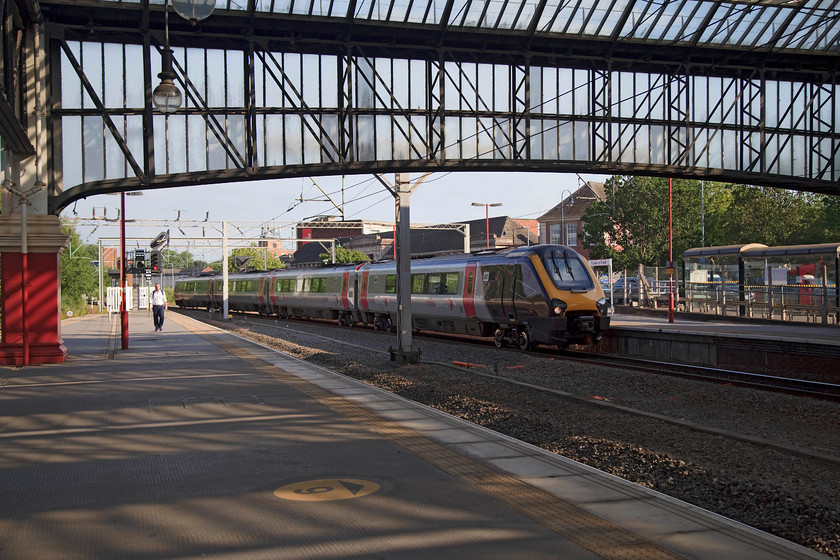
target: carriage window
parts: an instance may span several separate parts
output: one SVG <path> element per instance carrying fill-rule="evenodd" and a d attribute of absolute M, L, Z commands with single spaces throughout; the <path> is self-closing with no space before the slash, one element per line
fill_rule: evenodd
<path fill-rule="evenodd" d="M 446 285 L 442 284 L 441 274 L 427 274 L 427 280 L 426 293 L 433 294 L 438 294 L 445 293 L 445 286 Z"/>
<path fill-rule="evenodd" d="M 385 293 L 396 293 L 396 275 L 387 275 L 385 281 Z"/>
<path fill-rule="evenodd" d="M 459 273 L 447 273 L 445 281 L 445 294 L 458 294 L 459 281 L 460 277 Z"/>
<path fill-rule="evenodd" d="M 326 290 L 326 278 L 310 278 L 306 279 L 305 278 L 304 291 L 316 293 L 324 293 Z"/>
<path fill-rule="evenodd" d="M 424 287 L 425 283 L 426 275 L 424 274 L 412 274 L 411 277 L 411 285 L 412 283 L 411 292 L 413 294 L 421 294 L 425 293 Z"/>

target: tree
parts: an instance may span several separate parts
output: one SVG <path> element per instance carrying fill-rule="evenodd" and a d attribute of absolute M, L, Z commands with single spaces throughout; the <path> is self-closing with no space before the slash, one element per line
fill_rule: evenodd
<path fill-rule="evenodd" d="M 664 266 L 669 254 L 668 180 L 659 178 L 615 176 L 605 183 L 606 201 L 593 203 L 584 215 L 583 246 L 589 250 L 591 258 L 613 258 L 615 268 L 634 268 L 639 264 Z M 673 186 L 673 226 L 675 259 L 684 250 L 700 244 L 700 189 L 698 181 L 675 180 Z"/>
<path fill-rule="evenodd" d="M 822 201 L 810 194 L 776 188 L 741 185 L 729 185 L 731 193 L 731 202 L 719 216 L 719 221 L 715 226 L 715 243 L 727 245 L 732 244 L 763 243 L 770 246 L 813 243 L 819 241 L 824 233 Z"/>
<path fill-rule="evenodd" d="M 370 261 L 370 258 L 364 252 L 357 250 L 350 250 L 337 245 L 335 247 L 335 263 L 332 262 L 332 253 L 323 253 L 319 254 L 319 257 L 324 264 L 357 263 Z"/>
<path fill-rule="evenodd" d="M 68 310 L 72 310 L 77 316 L 86 313 L 86 304 L 85 297 L 98 293 L 98 285 L 97 270 L 92 264 L 98 257 L 98 248 L 94 245 L 83 245 L 78 234 L 72 226 L 64 225 L 61 229 L 64 234 L 70 236 L 70 246 L 60 254 L 61 272 L 61 299 L 62 315 Z"/>
<path fill-rule="evenodd" d="M 702 189 L 699 181 L 673 180 L 673 220 L 674 258 L 680 260 L 682 252 L 692 247 L 763 243 L 770 246 L 836 241 L 840 217 L 840 199 L 775 188 L 705 182 Z M 594 203 L 584 215 L 583 243 L 592 258 L 613 258 L 615 268 L 634 268 L 638 265 L 663 265 L 668 258 L 668 179 L 617 176 L 608 180 L 605 186 L 607 201 Z M 705 236 L 701 229 L 701 223 L 705 223 Z"/>
<path fill-rule="evenodd" d="M 252 246 L 233 249 L 230 254 L 228 260 L 228 272 L 237 272 L 238 268 L 235 263 L 235 257 L 250 257 L 247 266 L 248 270 L 278 270 L 284 268 L 285 264 L 279 258 L 268 251 L 268 248 L 252 244 Z M 209 265 L 216 270 L 221 270 L 222 266 L 222 261 L 215 261 Z"/>

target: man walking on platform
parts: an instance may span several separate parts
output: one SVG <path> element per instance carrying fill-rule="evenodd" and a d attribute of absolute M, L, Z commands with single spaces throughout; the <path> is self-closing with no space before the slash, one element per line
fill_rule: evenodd
<path fill-rule="evenodd" d="M 150 308 L 153 312 L 153 318 L 155 329 L 155 331 L 162 331 L 162 327 L 164 322 L 164 310 L 167 309 L 167 300 L 164 291 L 160 289 L 160 284 L 156 282 L 155 288 L 150 297 Z"/>

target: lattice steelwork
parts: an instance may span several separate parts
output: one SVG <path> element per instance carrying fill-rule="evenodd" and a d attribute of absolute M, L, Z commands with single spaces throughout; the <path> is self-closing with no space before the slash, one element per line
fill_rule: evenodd
<path fill-rule="evenodd" d="M 169 117 L 152 111 L 149 96 L 160 66 L 162 2 L 100 2 L 77 22 L 63 1 L 41 2 L 47 17 L 54 93 L 52 113 L 64 192 L 53 199 L 54 210 L 91 193 L 127 189 L 307 175 L 433 170 L 515 170 L 632 173 L 704 177 L 840 193 L 840 99 L 837 76 L 839 17 L 836 1 L 672 2 L 448 1 L 298 1 L 217 2 L 218 11 L 195 29 L 182 22 L 171 27 L 176 82 L 184 93 L 184 107 Z M 146 29 L 120 24 L 118 14 L 149 22 Z"/>

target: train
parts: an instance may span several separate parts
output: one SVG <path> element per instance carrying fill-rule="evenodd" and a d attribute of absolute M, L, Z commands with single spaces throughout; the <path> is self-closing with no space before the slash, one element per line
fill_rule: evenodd
<path fill-rule="evenodd" d="M 587 261 L 569 246 L 545 244 L 474 253 L 455 254 L 411 260 L 411 282 L 412 328 L 421 331 L 432 331 L 494 338 L 496 346 L 511 344 L 525 351 L 535 345 L 566 347 L 570 344 L 591 344 L 598 341 L 609 326 L 608 304 L 601 287 Z M 341 325 L 369 325 L 376 329 L 393 330 L 397 321 L 397 273 L 395 261 L 332 265 L 315 268 L 289 268 L 271 271 L 228 274 L 228 309 L 282 318 L 318 318 L 335 320 Z M 182 277 L 175 281 L 174 299 L 179 308 L 222 309 L 223 280 L 221 275 L 200 277 Z"/>

